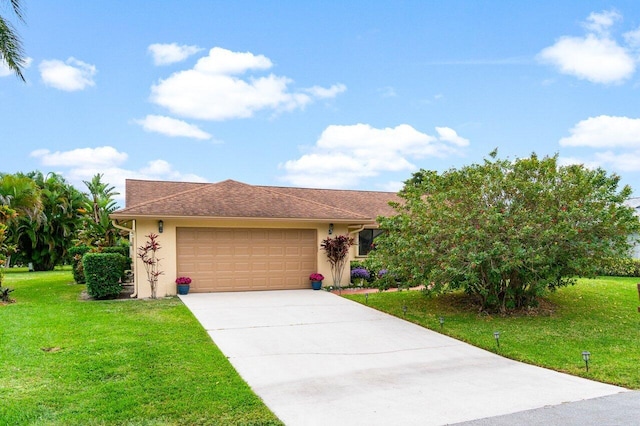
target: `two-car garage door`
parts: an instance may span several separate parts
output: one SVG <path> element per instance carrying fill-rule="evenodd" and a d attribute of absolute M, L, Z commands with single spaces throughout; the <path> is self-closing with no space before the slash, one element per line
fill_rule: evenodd
<path fill-rule="evenodd" d="M 309 288 L 309 274 L 315 272 L 317 259 L 316 230 L 310 229 L 248 229 L 226 228 L 177 228 L 177 268 L 178 276 L 188 276 L 192 278 L 191 291 L 202 292 L 242 291 Z"/>

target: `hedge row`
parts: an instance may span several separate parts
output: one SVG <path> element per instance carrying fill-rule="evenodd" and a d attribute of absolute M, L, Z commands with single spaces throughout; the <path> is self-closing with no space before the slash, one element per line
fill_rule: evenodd
<path fill-rule="evenodd" d="M 97 299 L 112 298 L 118 296 L 122 290 L 122 285 L 120 281 L 122 274 L 122 266 L 126 258 L 122 255 L 118 253 L 87 253 L 83 256 L 82 261 L 87 289 L 87 293 L 92 297 Z"/>
<path fill-rule="evenodd" d="M 121 271 L 122 271 L 121 278 L 125 278 L 125 271 L 130 270 L 131 268 L 131 259 L 129 256 L 129 246 L 120 246 L 96 248 L 84 245 L 72 247 L 69 251 L 69 254 L 72 260 L 72 268 L 74 280 L 77 284 L 84 284 L 86 283 L 82 260 L 84 255 L 91 252 L 98 253 L 114 253 L 122 255 L 124 258 L 119 260 Z"/>
<path fill-rule="evenodd" d="M 636 277 L 640 277 L 640 259 L 626 258 L 621 258 L 617 259 L 610 259 L 607 263 L 598 273 L 598 275 L 607 276 Z"/>
<path fill-rule="evenodd" d="M 85 284 L 85 280 L 84 271 L 82 265 L 82 257 L 91 250 L 91 247 L 82 245 L 84 246 L 76 246 L 69 249 L 69 255 L 72 260 L 72 268 L 74 280 L 77 284 Z"/>

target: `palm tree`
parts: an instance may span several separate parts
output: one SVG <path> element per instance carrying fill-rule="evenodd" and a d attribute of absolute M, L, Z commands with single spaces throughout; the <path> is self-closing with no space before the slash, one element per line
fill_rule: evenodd
<path fill-rule="evenodd" d="M 13 174 L 4 174 L 0 173 L 0 231 L 0 256 L 5 256 L 5 266 L 9 265 L 12 254 L 16 252 L 20 218 L 23 217 L 29 222 L 36 224 L 40 224 L 43 219 L 43 204 L 41 198 L 41 191 L 34 180 L 27 176 L 21 173 Z"/>
<path fill-rule="evenodd" d="M 11 174 L 6 174 L 0 173 L 0 205 L 6 205 L 15 210 L 18 215 L 30 217 L 29 220 L 38 221 L 42 211 L 41 190 L 33 179 L 21 173 Z"/>
<path fill-rule="evenodd" d="M 25 59 L 21 41 L 12 24 L 2 16 L 0 16 L 0 56 L 11 70 L 23 81 L 26 81 L 21 71 L 25 65 Z M 3 0 L 3 3 L 10 3 L 12 9 L 19 21 L 24 22 L 20 0 Z"/>
<path fill-rule="evenodd" d="M 19 218 L 18 226 L 16 231 L 18 248 L 22 256 L 33 264 L 35 270 L 52 270 L 54 266 L 63 261 L 68 249 L 72 246 L 77 232 L 82 227 L 82 217 L 81 210 L 86 198 L 83 194 L 68 183 L 62 176 L 52 173 L 45 175 L 37 171 L 28 174 L 35 182 L 40 189 L 43 206 L 41 223 L 37 223 L 23 216 Z"/>
<path fill-rule="evenodd" d="M 109 217 L 110 214 L 117 209 L 117 204 L 113 197 L 119 194 L 114 187 L 102 181 L 103 174 L 96 174 L 91 181 L 83 181 L 89 190 L 88 199 L 85 205 L 85 209 L 87 216 L 86 226 L 84 231 L 81 236 L 88 245 L 111 246 L 115 245 L 118 235 L 118 231 L 113 225 Z"/>

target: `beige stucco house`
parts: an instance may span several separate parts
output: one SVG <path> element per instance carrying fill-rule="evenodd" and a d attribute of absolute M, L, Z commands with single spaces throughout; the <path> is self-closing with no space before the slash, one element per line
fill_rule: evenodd
<path fill-rule="evenodd" d="M 126 180 L 126 207 L 113 213 L 111 217 L 119 228 L 128 232 L 133 250 L 146 242 L 149 233 L 158 234 L 161 247 L 157 254 L 160 259 L 160 268 L 164 273 L 159 278 L 157 296 L 176 294 L 175 278 L 181 276 L 192 277 L 191 292 L 212 292 L 310 288 L 309 275 L 317 271 L 325 276 L 325 285 L 331 284 L 331 271 L 324 252 L 320 248 L 321 241 L 331 235 L 349 234 L 356 240 L 350 255 L 352 259 L 365 257 L 377 232 L 376 217 L 395 214 L 388 202 L 398 200 L 396 193 L 384 192 L 296 188 L 288 187 L 254 186 L 231 180 L 215 183 L 197 183 Z M 143 264 L 133 252 L 134 264 L 135 296 L 143 298 L 151 296 Z M 348 284 L 349 274 L 344 272 L 342 285 Z"/>

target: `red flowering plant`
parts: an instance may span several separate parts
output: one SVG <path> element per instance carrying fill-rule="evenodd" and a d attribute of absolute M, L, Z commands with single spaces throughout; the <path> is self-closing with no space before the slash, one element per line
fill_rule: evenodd
<path fill-rule="evenodd" d="M 320 281 L 324 280 L 324 276 L 322 274 L 318 273 L 312 273 L 309 277 L 310 281 Z"/>
<path fill-rule="evenodd" d="M 190 277 L 179 277 L 175 280 L 176 284 L 190 284 L 192 281 Z"/>

